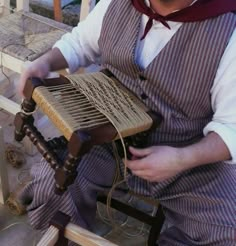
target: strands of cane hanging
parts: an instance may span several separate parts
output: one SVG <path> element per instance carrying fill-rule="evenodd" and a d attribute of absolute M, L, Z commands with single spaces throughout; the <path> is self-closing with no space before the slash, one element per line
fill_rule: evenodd
<path fill-rule="evenodd" d="M 131 135 L 149 129 L 152 124 L 152 120 L 146 112 L 147 108 L 138 100 L 124 88 L 118 83 L 113 79 L 108 78 L 107 76 L 100 72 L 91 74 L 88 80 L 86 75 L 78 76 L 70 76 L 69 78 L 72 83 L 79 87 L 82 92 L 96 105 L 96 108 L 104 114 L 117 131 L 118 135 L 123 147 L 124 157 L 124 175 L 123 180 L 119 180 L 119 175 L 120 174 L 116 173 L 113 184 L 108 194 L 107 199 L 107 214 L 111 223 L 114 228 L 118 228 L 112 216 L 110 207 L 112 195 L 114 191 L 118 186 L 126 181 L 128 177 L 127 172 L 127 168 L 126 164 L 127 156 L 125 145 L 123 139 L 123 137 Z M 120 160 L 116 151 L 114 152 L 117 165 Z M 115 149 L 114 143 L 113 147 L 114 151 Z"/>

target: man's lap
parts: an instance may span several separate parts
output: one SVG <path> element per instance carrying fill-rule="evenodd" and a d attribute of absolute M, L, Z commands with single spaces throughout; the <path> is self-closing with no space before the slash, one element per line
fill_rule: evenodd
<path fill-rule="evenodd" d="M 224 164 L 214 164 L 188 171 L 174 178 L 159 184 L 140 181 L 145 185 L 147 194 L 160 201 L 164 209 L 168 221 L 172 226 L 161 236 L 161 241 L 165 242 L 167 234 L 169 239 L 178 241 L 185 240 L 187 245 L 197 245 L 210 240 L 219 240 L 228 240 L 227 237 L 231 238 L 232 242 L 235 240 L 236 220 L 236 201 L 235 189 L 236 166 Z M 74 185 L 69 190 L 65 197 L 57 200 L 44 182 L 46 178 L 53 184 L 53 172 L 49 172 L 48 177 L 40 177 L 37 182 L 31 184 L 29 190 L 34 190 L 33 195 L 33 202 L 29 206 L 29 215 L 39 227 L 45 217 L 43 215 L 50 217 L 56 208 L 62 207 L 66 212 L 75 217 L 74 222 L 79 223 L 80 216 L 76 215 L 80 206 L 76 206 L 80 201 L 82 196 L 78 196 L 78 193 L 86 193 L 86 188 L 101 190 L 106 189 L 112 185 L 115 169 L 115 163 L 109 149 L 103 152 L 98 148 L 93 151 L 93 156 L 89 155 L 87 157 L 90 161 L 84 160 L 78 168 L 79 174 Z M 39 188 L 44 186 L 44 190 L 50 191 L 46 197 L 38 193 L 46 192 Z M 48 206 L 52 197 L 55 202 L 49 208 Z M 45 170 L 37 175 L 45 175 L 46 166 L 42 165 Z M 66 204 L 70 204 L 69 208 L 64 207 Z M 140 179 L 135 178 L 135 183 Z M 141 186 L 138 186 L 141 194 Z M 221 245 L 232 245 L 230 243 Z M 83 178 L 83 182 L 79 179 Z"/>

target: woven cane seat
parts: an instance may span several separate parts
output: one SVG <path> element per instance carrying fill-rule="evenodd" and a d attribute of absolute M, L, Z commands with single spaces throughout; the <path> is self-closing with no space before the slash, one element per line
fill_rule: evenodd
<path fill-rule="evenodd" d="M 70 83 L 61 85 L 47 87 L 43 86 L 40 86 L 35 89 L 32 96 L 39 107 L 51 120 L 54 124 L 68 140 L 76 130 L 90 129 L 111 122 L 120 135 L 116 137 L 124 137 L 133 135 L 140 132 L 148 130 L 152 126 L 153 122 L 152 118 L 147 113 L 148 110 L 144 104 L 140 101 L 130 92 L 120 84 L 117 80 L 110 78 L 100 71 L 95 73 L 70 75 L 66 77 Z"/>
<path fill-rule="evenodd" d="M 49 50 L 58 39 L 66 32 L 71 31 L 72 27 L 55 21 L 45 17 L 32 13 L 28 12 L 24 13 L 20 11 L 0 18 L 0 50 L 5 53 L 13 57 L 23 61 L 32 61 L 34 60 Z"/>

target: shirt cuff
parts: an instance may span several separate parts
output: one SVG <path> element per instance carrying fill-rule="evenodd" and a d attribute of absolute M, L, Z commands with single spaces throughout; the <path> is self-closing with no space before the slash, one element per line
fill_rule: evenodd
<path fill-rule="evenodd" d="M 68 43 L 62 40 L 58 40 L 54 45 L 53 48 L 58 48 L 64 57 L 68 65 L 68 69 L 65 70 L 69 73 L 72 73 L 76 72 L 79 67 L 79 60 L 77 55 Z"/>
<path fill-rule="evenodd" d="M 235 146 L 236 138 L 236 125 L 230 124 L 225 124 L 211 121 L 204 129 L 203 132 L 205 136 L 210 132 L 214 132 L 218 134 L 222 139 L 226 145 L 231 155 L 232 160 L 225 161 L 226 163 L 231 164 L 236 164 L 236 144 Z"/>

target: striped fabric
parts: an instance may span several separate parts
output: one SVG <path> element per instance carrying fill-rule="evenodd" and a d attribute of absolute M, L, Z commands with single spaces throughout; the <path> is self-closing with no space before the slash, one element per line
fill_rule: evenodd
<path fill-rule="evenodd" d="M 141 14 L 132 7 L 131 1 L 122 0 L 120 1 L 112 1 L 103 23 L 102 34 L 99 41 L 102 57 L 102 63 L 104 67 L 109 68 L 116 77 L 142 99 L 142 94 L 149 95 L 144 101 L 147 106 L 155 112 L 161 113 L 165 120 L 154 136 L 153 143 L 177 143 L 191 140 L 202 135 L 202 128 L 211 120 L 213 113 L 211 107 L 210 88 L 212 87 L 216 72 L 222 55 L 231 35 L 234 30 L 236 21 L 236 16 L 232 14 L 223 15 L 218 18 L 201 22 L 183 24 L 167 45 L 145 70 L 141 68 L 135 63 L 135 50 L 141 18 Z"/>
<path fill-rule="evenodd" d="M 96 201 L 97 193 L 108 192 L 113 182 L 116 170 L 116 163 L 113 155 L 111 145 L 104 145 L 102 146 L 98 146 L 94 148 L 86 155 L 82 159 L 79 165 L 78 174 L 75 181 L 63 195 L 64 196 L 59 196 L 54 193 L 55 183 L 54 176 L 54 172 L 50 167 L 46 161 L 42 161 L 41 163 L 34 166 L 31 171 L 33 179 L 33 181 L 27 185 L 21 194 L 19 199 L 27 206 L 29 221 L 33 228 L 38 229 L 43 231 L 48 228 L 49 222 L 55 213 L 59 210 L 71 216 L 71 222 L 75 223 L 89 230 L 93 231 L 94 222 L 96 210 Z M 68 153 L 61 153 L 61 156 L 65 156 Z"/>
<path fill-rule="evenodd" d="M 161 127 L 153 132 L 149 140 L 149 144 L 168 144 L 174 146 L 184 146 L 194 142 L 201 138 L 203 128 L 212 118 L 210 91 L 222 55 L 236 24 L 236 16 L 230 13 L 202 22 L 184 24 L 160 53 L 145 70 L 141 69 L 134 60 L 141 15 L 133 8 L 129 0 L 113 0 L 110 5 L 104 19 L 99 44 L 101 50 L 103 66 L 111 70 L 115 76 L 145 102 L 147 106 L 155 112 L 163 114 L 164 119 Z M 215 163 L 189 170 L 172 178 L 160 183 L 151 183 L 131 175 L 128 181 L 129 188 L 140 194 L 150 196 L 159 200 L 163 206 L 170 226 L 162 235 L 160 239 L 160 245 L 221 245 L 232 246 L 236 244 L 236 166 L 223 163 Z M 34 181 L 26 187 L 22 195 L 22 200 L 28 201 L 29 218 L 32 225 L 37 228 L 46 228 L 49 220 L 55 212 L 59 209 L 72 216 L 72 221 L 92 230 L 96 207 L 96 195 L 111 186 L 115 170 L 115 164 L 109 145 L 96 147 L 82 159 L 78 169 L 78 176 L 76 181 L 61 198 L 53 194 L 53 173 L 45 162 L 33 171 L 36 177 Z"/>

